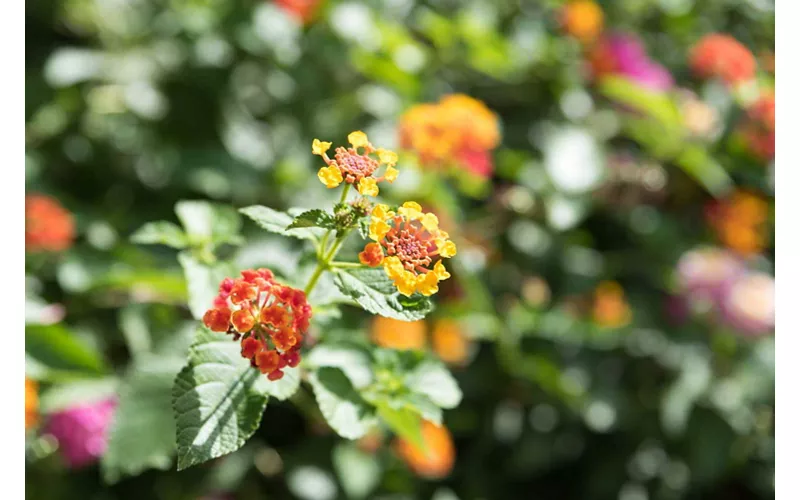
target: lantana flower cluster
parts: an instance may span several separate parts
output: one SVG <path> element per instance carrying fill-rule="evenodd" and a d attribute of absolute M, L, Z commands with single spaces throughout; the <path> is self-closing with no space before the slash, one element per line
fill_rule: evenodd
<path fill-rule="evenodd" d="M 701 78 L 718 78 L 731 86 L 754 78 L 756 73 L 756 59 L 750 50 L 731 36 L 717 33 L 713 33 L 705 36 L 692 48 L 690 56 L 690 64 L 694 73 Z"/>
<path fill-rule="evenodd" d="M 720 241 L 726 246 L 742 256 L 750 256 L 760 253 L 764 248 L 767 242 L 767 225 L 769 213 L 769 206 L 766 200 L 750 192 L 740 190 L 723 200 L 715 200 L 708 206 L 706 216 Z"/>
<path fill-rule="evenodd" d="M 285 366 L 296 367 L 300 361 L 300 350 L 304 334 L 308 329 L 312 311 L 304 292 L 275 282 L 273 273 L 267 269 L 241 271 L 242 277 L 236 279 L 226 278 L 221 284 L 213 308 L 204 313 L 203 322 L 211 331 L 231 334 L 236 341 L 241 340 L 241 355 L 248 360 L 271 380 L 278 380 L 283 377 Z"/>
<path fill-rule="evenodd" d="M 328 188 L 338 187 L 342 182 L 356 186 L 359 193 L 366 196 L 377 196 L 379 192 L 378 184 L 384 180 L 392 184 L 397 177 L 398 171 L 395 167 L 398 159 L 397 154 L 391 151 L 380 148 L 376 148 L 370 143 L 366 134 L 360 131 L 356 131 L 348 134 L 348 142 L 352 144 L 350 148 L 338 147 L 334 150 L 334 158 L 330 158 L 327 153 L 333 143 L 314 139 L 312 146 L 313 154 L 321 156 L 327 165 L 318 171 L 318 178 Z M 383 165 L 387 166 L 382 176 L 374 175 Z"/>
<path fill-rule="evenodd" d="M 415 152 L 424 166 L 434 168 L 442 168 L 455 165 L 481 177 L 490 177 L 494 168 L 490 153 L 500 142 L 499 119 L 483 102 L 462 94 L 454 94 L 443 97 L 438 103 L 414 105 L 402 116 L 400 126 L 400 143 L 402 148 Z"/>
<path fill-rule="evenodd" d="M 591 47 L 588 58 L 592 73 L 595 78 L 600 78 L 606 75 L 619 75 L 655 91 L 666 91 L 672 88 L 674 81 L 671 75 L 667 69 L 650 58 L 641 40 L 630 34 L 605 34 Z"/>
<path fill-rule="evenodd" d="M 42 251 L 58 252 L 68 249 L 73 243 L 75 231 L 73 216 L 56 200 L 48 196 L 37 194 L 26 195 L 25 202 L 25 246 L 27 251 L 35 252 Z"/>
<path fill-rule="evenodd" d="M 450 277 L 441 259 L 456 256 L 456 245 L 449 238 L 449 234 L 439 228 L 438 219 L 435 214 L 422 212 L 420 205 L 414 202 L 406 202 L 396 212 L 389 209 L 388 205 L 378 204 L 372 210 L 369 228 L 369 237 L 374 242 L 368 243 L 359 256 L 360 262 L 371 267 L 382 266 L 401 294 L 409 296 L 416 292 L 429 296 L 437 292 L 439 282 Z"/>

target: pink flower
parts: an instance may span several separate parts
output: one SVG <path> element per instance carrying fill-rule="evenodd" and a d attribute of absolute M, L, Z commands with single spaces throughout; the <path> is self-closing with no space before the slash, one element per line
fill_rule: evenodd
<path fill-rule="evenodd" d="M 725 290 L 720 305 L 721 317 L 725 323 L 746 335 L 753 336 L 767 334 L 774 331 L 775 321 L 775 287 L 774 278 L 769 274 L 757 272 L 750 272 L 733 281 Z"/>
<path fill-rule="evenodd" d="M 670 89 L 674 82 L 672 76 L 665 67 L 651 60 L 648 56 L 643 45 L 639 39 L 630 35 L 620 34 L 614 34 L 606 37 L 598 43 L 590 55 L 590 64 L 596 77 L 612 74 L 623 76 L 647 88 L 658 91 L 665 91 Z"/>
<path fill-rule="evenodd" d="M 108 432 L 117 403 L 115 398 L 76 406 L 55 413 L 50 416 L 43 432 L 53 435 L 58 442 L 61 453 L 70 468 L 80 468 L 93 463 L 106 452 L 108 440 Z"/>
<path fill-rule="evenodd" d="M 705 247 L 692 250 L 684 254 L 680 259 L 677 266 L 677 278 L 679 288 L 691 302 L 698 302 L 709 301 L 715 304 L 719 301 L 727 286 L 744 272 L 743 264 L 736 256 L 727 250 L 711 247 Z"/>

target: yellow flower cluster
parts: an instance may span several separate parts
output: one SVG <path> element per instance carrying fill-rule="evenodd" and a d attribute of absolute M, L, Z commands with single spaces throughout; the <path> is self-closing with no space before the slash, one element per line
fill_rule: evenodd
<path fill-rule="evenodd" d="M 418 154 L 422 163 L 429 166 L 442 166 L 455 163 L 470 168 L 468 157 L 472 154 L 488 152 L 498 146 L 500 139 L 499 122 L 497 116 L 483 102 L 462 94 L 447 95 L 435 104 L 420 104 L 409 109 L 401 118 L 400 131 L 400 143 L 403 148 L 412 150 Z"/>
<path fill-rule="evenodd" d="M 437 292 L 439 282 L 450 277 L 441 259 L 455 256 L 457 249 L 447 233 L 438 227 L 438 220 L 435 214 L 422 212 L 420 205 L 414 202 L 406 202 L 395 212 L 381 204 L 375 206 L 371 214 L 371 221 L 369 227 L 369 237 L 375 243 L 369 243 L 359 255 L 359 259 L 363 264 L 373 267 L 382 266 L 401 294 L 409 296 L 416 292 L 429 296 Z"/>
<path fill-rule="evenodd" d="M 385 180 L 391 183 L 397 178 L 398 172 L 395 166 L 398 159 L 397 154 L 388 150 L 373 147 L 366 134 L 360 131 L 356 131 L 347 135 L 351 148 L 336 147 L 334 158 L 330 158 L 327 153 L 333 143 L 314 139 L 312 146 L 312 153 L 322 157 L 326 165 L 318 170 L 318 178 L 327 188 L 335 188 L 343 182 L 356 185 L 360 194 L 367 196 L 377 196 L 379 192 L 378 183 Z M 375 172 L 383 165 L 387 165 L 383 176 L 375 177 Z M 371 156 L 371 154 L 377 155 L 377 159 Z"/>

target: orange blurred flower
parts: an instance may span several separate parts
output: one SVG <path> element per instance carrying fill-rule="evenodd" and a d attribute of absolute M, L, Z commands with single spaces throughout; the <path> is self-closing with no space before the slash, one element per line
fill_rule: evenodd
<path fill-rule="evenodd" d="M 731 36 L 723 34 L 710 34 L 705 36 L 690 50 L 690 64 L 694 73 L 703 78 L 717 77 L 729 84 L 734 84 L 751 79 L 755 76 L 756 68 L 756 59 L 750 50 Z"/>
<path fill-rule="evenodd" d="M 456 165 L 483 177 L 491 175 L 493 168 L 489 152 L 500 143 L 499 118 L 483 102 L 462 94 L 444 96 L 437 104 L 422 104 L 414 106 L 404 113 L 399 126 L 401 147 L 415 152 L 424 166 L 435 168 L 444 168 L 451 165 Z"/>
<path fill-rule="evenodd" d="M 35 426 L 38 422 L 38 384 L 33 380 L 26 378 L 25 381 L 25 426 L 26 430 Z"/>
<path fill-rule="evenodd" d="M 452 470 L 455 459 L 455 447 L 450 432 L 443 426 L 438 426 L 428 421 L 423 421 L 421 430 L 423 442 L 427 445 L 425 451 L 407 441 L 398 438 L 395 443 L 395 447 L 398 453 L 415 474 L 428 479 L 438 479 L 446 477 Z"/>
<path fill-rule="evenodd" d="M 464 334 L 460 325 L 457 321 L 450 319 L 440 319 L 433 324 L 432 339 L 433 349 L 442 361 L 449 364 L 459 365 L 465 362 L 468 356 L 470 343 L 468 337 Z"/>
<path fill-rule="evenodd" d="M 574 0 L 563 6 L 560 12 L 560 21 L 563 28 L 567 33 L 584 43 L 592 42 L 602 31 L 604 23 L 604 17 L 602 9 L 594 2 L 590 0 Z"/>
<path fill-rule="evenodd" d="M 625 298 L 624 291 L 618 283 L 614 282 L 603 282 L 595 289 L 592 315 L 595 322 L 602 326 L 612 328 L 618 328 L 629 324 L 632 318 L 632 314 L 631 309 Z"/>
<path fill-rule="evenodd" d="M 371 330 L 371 335 L 374 342 L 381 347 L 402 350 L 421 350 L 426 344 L 426 329 L 425 322 L 421 320 L 410 322 L 388 318 L 381 316 L 375 316 L 372 321 Z"/>
<path fill-rule="evenodd" d="M 765 200 L 754 194 L 739 190 L 728 199 L 712 203 L 706 213 L 710 224 L 723 244 L 741 255 L 748 256 L 759 253 L 763 250 L 766 243 L 766 227 L 769 205 Z"/>
<path fill-rule="evenodd" d="M 44 251 L 58 252 L 65 250 L 71 246 L 74 238 L 74 222 L 71 214 L 60 205 L 57 200 L 44 195 L 32 194 L 25 197 L 25 240 L 26 250 L 31 252 Z"/>

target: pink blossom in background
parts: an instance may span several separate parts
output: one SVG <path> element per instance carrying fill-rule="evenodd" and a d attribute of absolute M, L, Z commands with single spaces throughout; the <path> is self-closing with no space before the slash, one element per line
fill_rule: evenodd
<path fill-rule="evenodd" d="M 677 265 L 677 277 L 679 289 L 691 301 L 709 301 L 718 302 L 724 292 L 727 285 L 744 273 L 743 263 L 732 253 L 723 249 L 712 247 L 703 247 L 686 252 L 680 259 Z"/>
<path fill-rule="evenodd" d="M 58 440 L 60 452 L 70 468 L 80 468 L 93 463 L 106 452 L 108 440 L 108 432 L 117 403 L 115 397 L 97 402 L 81 405 L 66 409 L 50 415 L 44 431 Z"/>
<path fill-rule="evenodd" d="M 666 68 L 650 59 L 645 50 L 644 46 L 639 39 L 633 36 L 624 34 L 612 34 L 600 41 L 590 56 L 590 63 L 596 76 L 614 74 L 626 77 L 639 84 L 652 90 L 663 91 L 671 89 L 674 83 L 672 76 Z"/>
<path fill-rule="evenodd" d="M 491 177 L 494 167 L 490 152 L 483 150 L 469 150 L 467 149 L 460 152 L 458 156 L 461 164 L 470 172 L 482 178 L 486 178 Z"/>
<path fill-rule="evenodd" d="M 729 284 L 726 288 L 720 304 L 721 317 L 724 322 L 733 328 L 747 335 L 756 336 L 774 332 L 775 320 L 775 287 L 774 278 L 769 274 L 758 272 L 750 272 Z"/>

